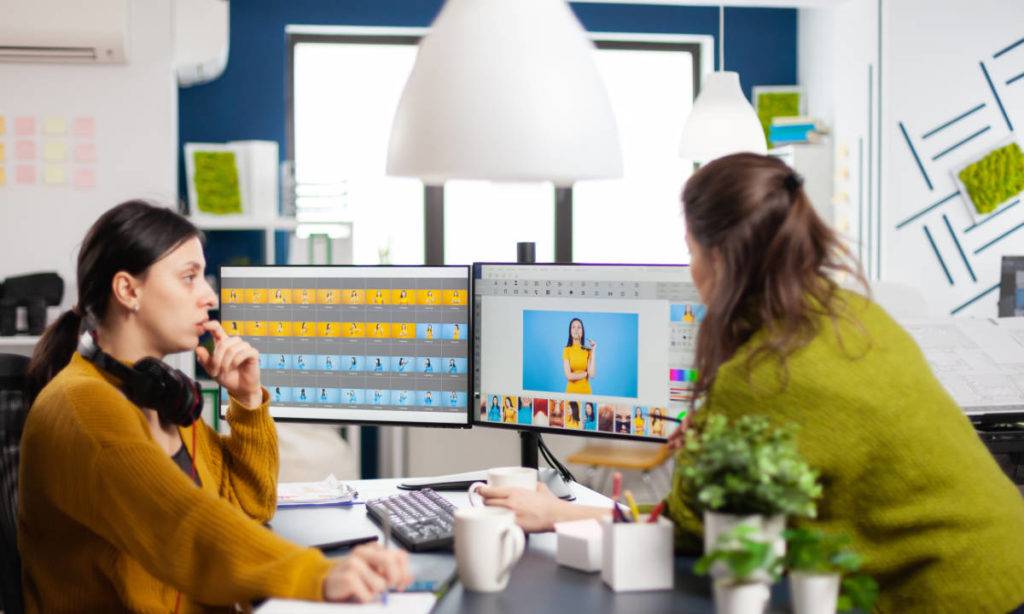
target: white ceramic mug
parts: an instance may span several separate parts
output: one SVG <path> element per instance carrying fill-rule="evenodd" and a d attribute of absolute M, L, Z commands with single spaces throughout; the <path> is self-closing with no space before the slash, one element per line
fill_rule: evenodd
<path fill-rule="evenodd" d="M 512 487 L 535 491 L 537 487 L 538 475 L 537 469 L 525 467 L 510 466 L 493 468 L 487 471 L 487 482 L 474 482 L 468 489 L 469 498 L 471 505 L 476 506 L 483 505 L 482 497 L 475 492 L 478 488 L 485 485 L 503 487 Z"/>
<path fill-rule="evenodd" d="M 454 528 L 454 549 L 460 582 L 468 590 L 482 592 L 494 592 L 503 590 L 507 585 L 511 569 L 521 556 L 525 546 L 524 532 L 516 525 L 514 513 L 506 509 L 491 507 L 460 508 L 455 511 Z"/>

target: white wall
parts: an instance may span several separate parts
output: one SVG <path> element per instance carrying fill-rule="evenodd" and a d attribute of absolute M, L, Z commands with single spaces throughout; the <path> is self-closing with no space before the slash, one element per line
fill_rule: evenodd
<path fill-rule="evenodd" d="M 0 187 L 0 277 L 42 270 L 56 270 L 65 279 L 65 308 L 76 301 L 75 258 L 85 231 L 103 211 L 124 200 L 137 197 L 150 198 L 169 205 L 176 203 L 177 90 L 173 72 L 172 0 L 131 0 L 129 62 L 119 65 L 32 64 L 0 63 L 0 114 L 6 117 L 7 131 L 0 138 L 6 145 L 7 184 Z M 92 189 L 45 185 L 21 186 L 14 182 L 14 117 L 35 116 L 38 124 L 44 117 L 95 117 L 96 187 Z M 44 138 L 36 136 L 37 152 L 42 151 Z M 65 165 L 70 174 L 77 164 L 70 162 Z M 73 144 L 75 139 L 69 135 L 63 139 Z"/>
<path fill-rule="evenodd" d="M 924 294 L 934 315 L 995 316 L 998 291 L 985 292 L 997 284 L 1000 255 L 1024 252 L 1024 227 L 988 248 L 983 245 L 1024 222 L 1024 204 L 966 233 L 972 222 L 965 203 L 957 196 L 905 224 L 901 223 L 956 191 L 951 170 L 1012 136 L 978 63 L 984 62 L 1013 127 L 1024 125 L 1024 79 L 1008 86 L 1005 82 L 1024 71 L 1024 44 L 996 59 L 993 54 L 1024 37 L 1024 3 L 1014 0 L 848 0 L 829 8 L 800 9 L 798 55 L 800 80 L 808 92 L 810 113 L 828 121 L 833 128 L 836 159 L 837 227 L 847 233 L 870 278 L 915 286 Z M 924 140 L 924 134 L 983 102 L 986 108 Z M 900 129 L 902 122 L 932 184 L 929 189 Z M 934 161 L 941 152 L 988 125 L 989 131 Z M 927 226 L 952 283 L 926 237 Z"/>

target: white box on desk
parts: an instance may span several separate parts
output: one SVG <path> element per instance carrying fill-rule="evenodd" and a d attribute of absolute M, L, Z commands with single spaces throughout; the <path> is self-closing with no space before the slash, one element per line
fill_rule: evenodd
<path fill-rule="evenodd" d="M 586 572 L 595 572 L 602 569 L 602 544 L 603 538 L 601 525 L 594 519 L 554 523 L 557 538 L 556 563 Z"/>
<path fill-rule="evenodd" d="M 637 523 L 601 521 L 603 541 L 602 548 L 602 580 L 615 592 L 629 591 L 666 590 L 674 587 L 674 560 L 673 555 L 674 539 L 672 522 L 660 516 L 656 523 L 641 522 Z"/>

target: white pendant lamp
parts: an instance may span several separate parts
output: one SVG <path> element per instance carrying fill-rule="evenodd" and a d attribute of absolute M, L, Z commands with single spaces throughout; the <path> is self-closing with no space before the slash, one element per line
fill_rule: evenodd
<path fill-rule="evenodd" d="M 448 0 L 423 40 L 394 118 L 388 153 L 387 174 L 420 178 L 429 184 L 440 184 L 449 179 L 472 179 L 502 181 L 551 181 L 563 187 L 581 179 L 612 178 L 622 176 L 622 160 L 617 128 L 606 91 L 595 66 L 593 46 L 564 0 Z"/>
<path fill-rule="evenodd" d="M 706 76 L 705 81 L 684 126 L 680 147 L 680 156 L 701 164 L 729 154 L 741 152 L 766 153 L 767 149 L 763 128 L 753 108 L 744 96 L 740 86 L 738 73 L 720 70 Z M 719 67 L 724 69 L 724 7 L 720 7 L 719 57 Z"/>

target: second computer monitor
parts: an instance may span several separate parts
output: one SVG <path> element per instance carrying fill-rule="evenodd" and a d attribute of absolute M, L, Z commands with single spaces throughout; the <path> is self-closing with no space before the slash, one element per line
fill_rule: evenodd
<path fill-rule="evenodd" d="M 676 426 L 661 417 L 674 416 L 689 406 L 696 375 L 693 366 L 697 330 L 705 313 L 687 266 L 627 265 L 474 264 L 475 424 L 569 434 L 664 440 Z"/>

